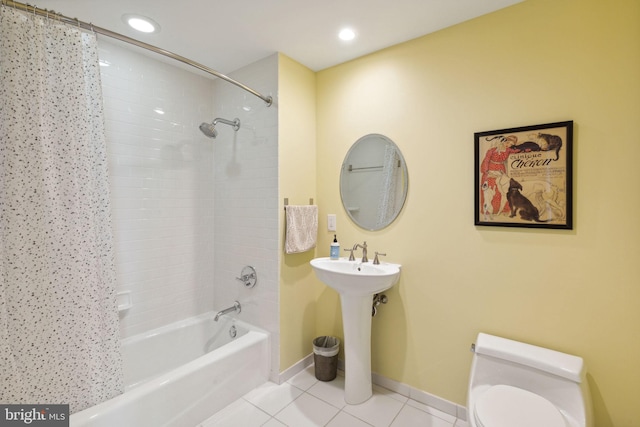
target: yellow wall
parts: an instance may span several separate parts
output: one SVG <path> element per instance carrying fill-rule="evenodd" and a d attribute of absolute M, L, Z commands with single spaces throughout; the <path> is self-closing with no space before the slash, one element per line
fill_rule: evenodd
<path fill-rule="evenodd" d="M 327 256 L 332 233 L 326 231 L 326 213 L 337 213 L 339 238 L 344 248 L 366 239 L 371 249 L 388 253 L 388 260 L 403 263 L 401 283 L 387 293 L 389 302 L 373 320 L 373 370 L 383 375 L 464 405 L 471 357 L 469 347 L 479 330 L 583 356 L 588 367 L 597 427 L 639 426 L 640 336 L 640 150 L 637 126 L 640 110 L 640 3 L 636 0 L 528 0 L 518 5 L 317 73 L 316 200 L 320 207 L 319 249 L 313 253 L 283 257 L 281 293 L 282 369 L 311 353 L 310 340 L 317 334 L 342 335 L 339 300 L 335 292 L 318 282 L 306 262 L 314 256 Z M 473 223 L 473 132 L 566 120 L 574 120 L 574 231 L 474 227 Z M 353 142 L 366 133 L 384 133 L 399 145 L 409 166 L 409 198 L 398 220 L 383 231 L 369 232 L 352 225 L 341 205 L 338 186 L 341 161 Z M 295 193 L 299 176 L 283 172 L 281 188 Z M 282 146 L 282 166 L 303 159 Z M 289 78 L 281 82 L 281 109 Z M 304 72 L 306 92 L 313 77 Z M 309 142 L 291 139 L 289 148 Z M 311 115 L 312 105 L 306 105 L 305 113 Z M 304 191 L 314 186 L 305 180 Z M 310 198 L 303 190 L 298 198 Z"/>
<path fill-rule="evenodd" d="M 307 204 L 311 197 L 317 203 L 316 188 L 316 74 L 282 54 L 279 57 L 277 109 L 279 113 L 279 182 L 280 206 L 283 206 L 283 198 L 288 198 L 290 204 Z M 300 254 L 286 255 L 280 256 L 280 332 L 281 336 L 280 355 L 280 364 L 282 371 L 306 356 L 311 352 L 316 325 L 316 309 L 318 296 L 325 286 L 315 281 L 308 262 L 314 257 L 315 251 Z M 284 209 L 280 209 L 280 229 L 284 230 Z"/>

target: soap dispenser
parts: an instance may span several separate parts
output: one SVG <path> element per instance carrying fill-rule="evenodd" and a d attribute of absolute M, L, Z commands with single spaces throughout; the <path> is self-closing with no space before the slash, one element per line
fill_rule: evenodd
<path fill-rule="evenodd" d="M 340 245 L 337 239 L 336 235 L 334 235 L 334 239 L 330 247 L 330 259 L 334 260 L 338 260 L 339 259 L 340 249 Z"/>

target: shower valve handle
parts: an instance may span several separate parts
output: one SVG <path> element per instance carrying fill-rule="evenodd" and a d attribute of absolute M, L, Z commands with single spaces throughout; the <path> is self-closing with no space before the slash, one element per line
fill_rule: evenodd
<path fill-rule="evenodd" d="M 252 266 L 245 266 L 242 271 L 240 277 L 236 277 L 236 281 L 237 280 L 243 283 L 245 287 L 251 288 L 255 286 L 257 282 L 257 274 L 255 270 Z"/>

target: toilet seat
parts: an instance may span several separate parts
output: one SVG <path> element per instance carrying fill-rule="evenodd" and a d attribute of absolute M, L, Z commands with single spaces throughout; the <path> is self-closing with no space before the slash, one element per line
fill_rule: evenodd
<path fill-rule="evenodd" d="M 505 385 L 496 385 L 491 387 L 479 396 L 475 404 L 474 415 L 475 420 L 479 427 L 541 427 L 568 427 L 567 423 L 564 417 L 550 401 L 534 393 L 516 387 Z"/>

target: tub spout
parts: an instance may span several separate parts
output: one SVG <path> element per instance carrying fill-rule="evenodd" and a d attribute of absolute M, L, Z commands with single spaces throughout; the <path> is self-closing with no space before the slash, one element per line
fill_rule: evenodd
<path fill-rule="evenodd" d="M 235 312 L 240 313 L 241 311 L 241 305 L 239 301 L 235 301 L 233 306 L 218 312 L 214 318 L 214 321 L 218 321 L 219 317 L 223 315 L 227 314 L 231 312 Z"/>

